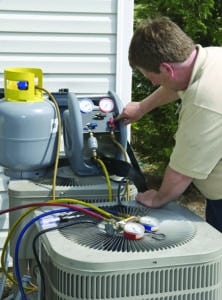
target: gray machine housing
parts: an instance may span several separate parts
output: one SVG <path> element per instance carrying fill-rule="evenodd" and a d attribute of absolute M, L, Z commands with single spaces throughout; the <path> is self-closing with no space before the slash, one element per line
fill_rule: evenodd
<path fill-rule="evenodd" d="M 109 125 L 110 119 L 115 118 L 122 110 L 122 104 L 117 95 L 113 92 L 109 91 L 107 95 L 101 96 L 89 97 L 93 102 L 94 107 L 92 111 L 85 113 L 81 112 L 79 104 L 82 98 L 77 98 L 74 93 L 68 93 L 68 109 L 63 112 L 63 131 L 65 152 L 74 173 L 81 176 L 101 175 L 101 171 L 92 159 L 92 153 L 88 146 L 89 137 L 90 137 L 89 133 L 93 131 L 94 138 L 96 138 L 98 142 L 98 152 L 110 157 L 117 159 L 122 159 L 122 154 L 112 141 L 109 134 L 110 130 Z M 127 131 L 126 126 L 118 126 L 118 123 L 115 128 L 115 137 L 125 150 L 126 149 L 127 143 Z M 114 107 L 112 111 L 107 113 L 102 113 L 99 108 L 99 101 L 105 97 L 110 97 L 114 102 Z M 101 118 L 97 118 L 99 113 Z"/>

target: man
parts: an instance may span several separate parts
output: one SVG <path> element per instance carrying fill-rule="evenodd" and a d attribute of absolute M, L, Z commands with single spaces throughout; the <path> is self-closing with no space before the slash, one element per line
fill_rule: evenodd
<path fill-rule="evenodd" d="M 171 155 L 168 167 L 166 168 L 162 183 L 159 190 L 148 190 L 137 195 L 137 201 L 149 207 L 159 207 L 175 199 L 183 193 L 192 182 L 206 198 L 206 221 L 222 232 L 222 47 L 210 47 L 204 48 L 199 45 L 195 45 L 191 38 L 186 35 L 176 24 L 166 17 L 161 17 L 156 19 L 147 21 L 138 28 L 133 35 L 129 49 L 129 62 L 132 68 L 137 69 L 155 85 L 160 85 L 153 93 L 140 102 L 130 102 L 117 117 L 117 120 L 123 119 L 123 123 L 126 125 L 141 118 L 146 113 L 161 105 L 180 99 L 182 103 L 179 116 L 178 127 L 175 137 L 175 146 Z"/>

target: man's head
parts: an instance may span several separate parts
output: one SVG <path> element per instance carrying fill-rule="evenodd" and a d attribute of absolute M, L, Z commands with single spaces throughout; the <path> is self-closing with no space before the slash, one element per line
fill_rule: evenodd
<path fill-rule="evenodd" d="M 129 49 L 129 62 L 132 68 L 142 69 L 150 72 L 159 73 L 160 71 L 161 64 L 168 63 L 180 63 L 185 61 L 191 54 L 195 50 L 195 45 L 191 38 L 182 31 L 180 27 L 173 22 L 167 17 L 161 17 L 153 20 L 148 20 L 141 25 L 141 26 L 137 28 L 133 35 Z"/>

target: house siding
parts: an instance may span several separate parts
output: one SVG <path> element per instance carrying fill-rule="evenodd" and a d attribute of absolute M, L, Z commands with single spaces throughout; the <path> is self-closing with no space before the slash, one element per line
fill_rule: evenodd
<path fill-rule="evenodd" d="M 124 102 L 129 100 L 131 89 L 131 74 L 127 60 L 128 44 L 132 32 L 133 0 L 85 0 L 79 1 L 67 0 L 63 1 L 57 0 L 47 0 L 38 2 L 31 0 L 22 1 L 14 0 L 1 0 L 0 6 L 0 87 L 3 87 L 3 72 L 6 67 L 31 67 L 42 68 L 44 75 L 44 87 L 50 91 L 55 92 L 62 88 L 66 88 L 77 94 L 103 94 L 110 90 L 117 92 Z"/>

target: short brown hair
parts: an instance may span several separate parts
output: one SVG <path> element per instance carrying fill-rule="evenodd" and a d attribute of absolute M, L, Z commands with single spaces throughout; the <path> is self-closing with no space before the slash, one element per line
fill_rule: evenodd
<path fill-rule="evenodd" d="M 129 51 L 129 63 L 132 68 L 140 67 L 148 71 L 153 72 L 159 73 L 159 68 L 161 63 L 166 62 L 182 62 L 186 60 L 195 48 L 195 45 L 193 41 L 177 24 L 172 21 L 167 17 L 159 17 L 153 20 L 148 19 L 138 27 L 135 31 L 130 44 Z"/>

